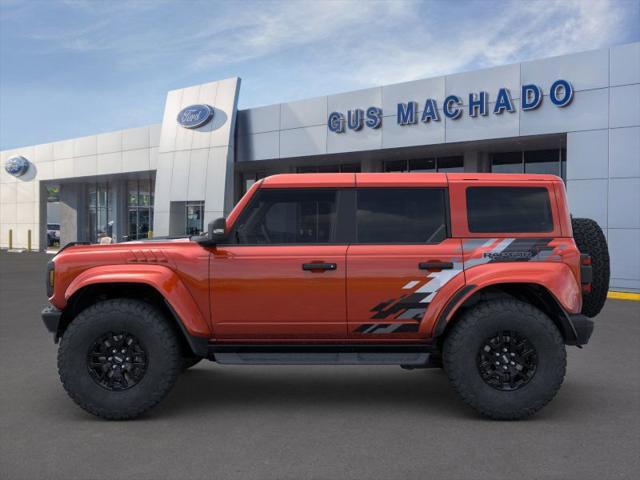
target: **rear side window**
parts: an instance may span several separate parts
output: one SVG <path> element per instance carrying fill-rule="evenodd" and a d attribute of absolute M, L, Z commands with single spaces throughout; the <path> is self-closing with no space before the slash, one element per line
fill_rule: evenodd
<path fill-rule="evenodd" d="M 471 187 L 466 190 L 469 232 L 478 233 L 524 233 L 549 232 L 553 230 L 553 223 L 550 205 L 548 190 L 542 187 Z"/>
<path fill-rule="evenodd" d="M 239 218 L 231 241 L 240 244 L 306 244 L 331 243 L 335 236 L 336 214 L 336 190 L 314 190 L 310 189 L 298 190 L 290 189 L 276 190 L 264 189 L 259 191 L 248 207 Z"/>
<path fill-rule="evenodd" d="M 357 232 L 357 242 L 362 244 L 417 243 L 438 243 L 446 238 L 446 221 L 445 190 L 436 188 L 397 189 L 388 188 L 365 188 L 357 190 L 357 214 L 356 218 Z"/>

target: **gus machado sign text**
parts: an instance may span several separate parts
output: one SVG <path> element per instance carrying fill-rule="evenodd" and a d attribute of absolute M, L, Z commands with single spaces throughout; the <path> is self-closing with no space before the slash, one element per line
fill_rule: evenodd
<path fill-rule="evenodd" d="M 420 123 L 440 122 L 443 116 L 453 120 L 460 118 L 465 112 L 471 117 L 499 115 L 516 112 L 516 107 L 508 88 L 500 88 L 496 93 L 495 102 L 490 109 L 489 93 L 481 91 L 468 94 L 468 101 L 465 106 L 462 96 L 454 95 L 449 95 L 440 103 L 435 99 L 427 98 L 421 106 L 416 100 L 397 104 L 396 120 L 399 125 L 408 125 Z M 365 110 L 356 108 L 345 112 L 331 112 L 328 117 L 327 125 L 330 131 L 339 134 L 349 130 L 358 131 L 364 128 L 378 129 L 382 126 L 383 113 L 382 108 L 371 106 Z M 571 83 L 560 78 L 552 84 L 548 93 L 548 99 L 556 107 L 562 108 L 570 104 L 573 98 L 574 91 Z M 529 84 L 521 86 L 521 92 L 519 106 L 522 111 L 528 111 L 537 109 L 543 101 L 544 93 L 540 87 L 534 84 Z"/>

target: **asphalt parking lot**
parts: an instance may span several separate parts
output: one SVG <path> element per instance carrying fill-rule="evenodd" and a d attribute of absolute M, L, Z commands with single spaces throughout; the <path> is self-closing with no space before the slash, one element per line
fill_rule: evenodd
<path fill-rule="evenodd" d="M 185 373 L 167 399 L 143 418 L 128 422 L 107 422 L 95 418 L 78 408 L 66 395 L 57 379 L 56 348 L 38 316 L 46 301 L 44 290 L 44 269 L 48 256 L 33 253 L 11 254 L 0 251 L 0 478 L 47 479 L 272 479 L 555 478 L 569 479 L 638 478 L 640 469 L 640 302 L 609 300 L 597 323 L 592 343 L 582 350 L 570 346 L 567 378 L 557 398 L 534 418 L 519 422 L 494 422 L 478 417 L 457 398 L 440 370 L 405 371 L 395 367 L 267 367 L 219 366 L 208 361 Z"/>

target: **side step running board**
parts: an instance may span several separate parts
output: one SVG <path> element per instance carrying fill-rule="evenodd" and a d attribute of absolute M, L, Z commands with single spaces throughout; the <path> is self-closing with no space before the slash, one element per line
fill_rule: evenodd
<path fill-rule="evenodd" d="M 209 357 L 221 364 L 285 365 L 401 365 L 409 367 L 429 366 L 432 349 L 431 345 L 309 345 L 280 345 L 276 344 L 266 345 L 257 344 L 253 345 L 244 344 L 240 345 L 218 345 L 209 345 Z"/>

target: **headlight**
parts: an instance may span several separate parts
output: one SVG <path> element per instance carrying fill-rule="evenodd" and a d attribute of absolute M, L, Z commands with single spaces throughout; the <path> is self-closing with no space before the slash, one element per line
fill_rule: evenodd
<path fill-rule="evenodd" d="M 51 297 L 53 295 L 55 278 L 55 265 L 53 261 L 49 261 L 47 265 L 46 284 L 47 297 Z"/>

